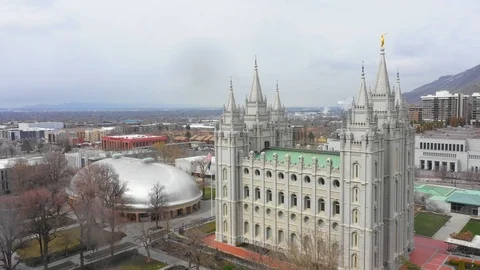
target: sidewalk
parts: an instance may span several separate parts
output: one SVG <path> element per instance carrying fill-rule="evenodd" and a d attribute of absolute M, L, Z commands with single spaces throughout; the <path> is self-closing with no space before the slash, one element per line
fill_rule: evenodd
<path fill-rule="evenodd" d="M 447 223 L 445 223 L 443 227 L 440 228 L 432 238 L 436 240 L 439 240 L 444 241 L 449 237 L 451 233 L 457 233 L 461 231 L 466 224 L 470 219 L 470 216 L 466 215 L 451 213 L 450 212 L 451 217 Z"/>

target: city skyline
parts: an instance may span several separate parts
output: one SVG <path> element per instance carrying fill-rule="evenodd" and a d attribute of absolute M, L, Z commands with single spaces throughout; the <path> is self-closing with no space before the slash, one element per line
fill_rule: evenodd
<path fill-rule="evenodd" d="M 381 34 L 388 32 L 385 45 L 390 75 L 399 67 L 403 92 L 408 92 L 443 75 L 455 74 L 478 64 L 470 54 L 477 48 L 475 23 L 479 7 L 475 1 L 463 1 L 462 5 L 452 6 L 446 1 L 433 1 L 390 3 L 387 8 L 383 1 L 353 2 L 348 3 L 275 1 L 230 3 L 220 1 L 202 2 L 185 1 L 180 3 L 149 1 L 134 4 L 124 1 L 40 1 L 23 0 L 14 2 L 0 1 L 0 38 L 5 41 L 0 44 L 0 89 L 2 96 L 0 107 L 21 107 L 25 105 L 82 102 L 132 103 L 132 96 L 137 103 L 181 104 L 212 106 L 224 103 L 223 99 L 229 88 L 229 80 L 231 75 L 238 103 L 243 104 L 245 95 L 250 91 L 254 57 L 258 56 L 259 74 L 264 94 L 273 101 L 277 79 L 283 101 L 287 107 L 302 106 L 330 106 L 347 99 L 359 88 L 361 61 L 365 61 L 367 85 L 374 85 L 378 52 Z"/>

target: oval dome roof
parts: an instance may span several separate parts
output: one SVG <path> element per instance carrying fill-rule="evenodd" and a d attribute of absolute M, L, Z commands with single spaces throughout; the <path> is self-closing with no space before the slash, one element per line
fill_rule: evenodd
<path fill-rule="evenodd" d="M 154 185 L 159 182 L 164 187 L 164 191 L 167 196 L 168 206 L 174 206 L 186 204 L 190 202 L 198 201 L 202 196 L 202 192 L 198 187 L 193 177 L 189 175 L 185 172 L 170 165 L 159 163 L 155 163 L 150 159 L 140 159 L 115 156 L 116 157 L 100 160 L 93 164 L 107 164 L 111 166 L 119 176 L 119 181 L 127 183 L 127 190 L 126 195 L 133 200 L 129 206 L 135 208 L 148 208 L 149 193 Z M 73 193 L 74 188 L 77 175 L 71 181 L 69 193 Z"/>

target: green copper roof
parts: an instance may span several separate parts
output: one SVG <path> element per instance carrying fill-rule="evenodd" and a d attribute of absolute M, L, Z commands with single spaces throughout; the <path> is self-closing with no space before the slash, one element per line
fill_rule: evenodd
<path fill-rule="evenodd" d="M 273 161 L 273 154 L 277 153 L 279 162 L 285 162 L 285 155 L 290 155 L 292 164 L 297 164 L 301 155 L 304 159 L 304 164 L 307 166 L 311 166 L 313 162 L 313 157 L 316 157 L 318 160 L 318 164 L 321 168 L 326 165 L 327 158 L 331 159 L 334 168 L 340 168 L 340 156 L 338 152 L 334 152 L 315 150 L 308 149 L 288 148 L 272 148 L 261 151 L 265 153 L 265 157 L 267 161 Z M 255 157 L 260 159 L 260 153 Z"/>
<path fill-rule="evenodd" d="M 456 189 L 453 187 L 449 187 L 430 185 L 423 185 L 419 187 L 415 186 L 415 191 L 423 193 L 430 194 L 436 196 L 447 196 L 451 194 Z"/>
<path fill-rule="evenodd" d="M 451 202 L 465 204 L 476 206 L 480 206 L 480 192 L 475 190 L 458 190 L 454 192 L 446 199 L 447 202 Z"/>

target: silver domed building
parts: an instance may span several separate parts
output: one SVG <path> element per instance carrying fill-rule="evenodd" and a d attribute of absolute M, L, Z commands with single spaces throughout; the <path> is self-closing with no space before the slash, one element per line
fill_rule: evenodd
<path fill-rule="evenodd" d="M 193 177 L 182 171 L 172 166 L 155 162 L 152 158 L 139 159 L 124 157 L 120 155 L 115 155 L 111 158 L 105 159 L 96 162 L 93 164 L 107 164 L 111 166 L 119 176 L 119 181 L 127 183 L 127 189 L 126 196 L 132 201 L 124 211 L 128 218 L 133 221 L 150 221 L 149 208 L 149 193 L 154 185 L 159 182 L 164 187 L 164 191 L 167 197 L 167 206 L 163 214 L 163 218 L 175 217 L 180 215 L 189 214 L 199 209 L 202 196 L 202 192 L 198 187 Z M 75 200 L 75 183 L 79 178 L 77 173 L 72 179 L 70 185 L 67 191 L 71 199 Z"/>

